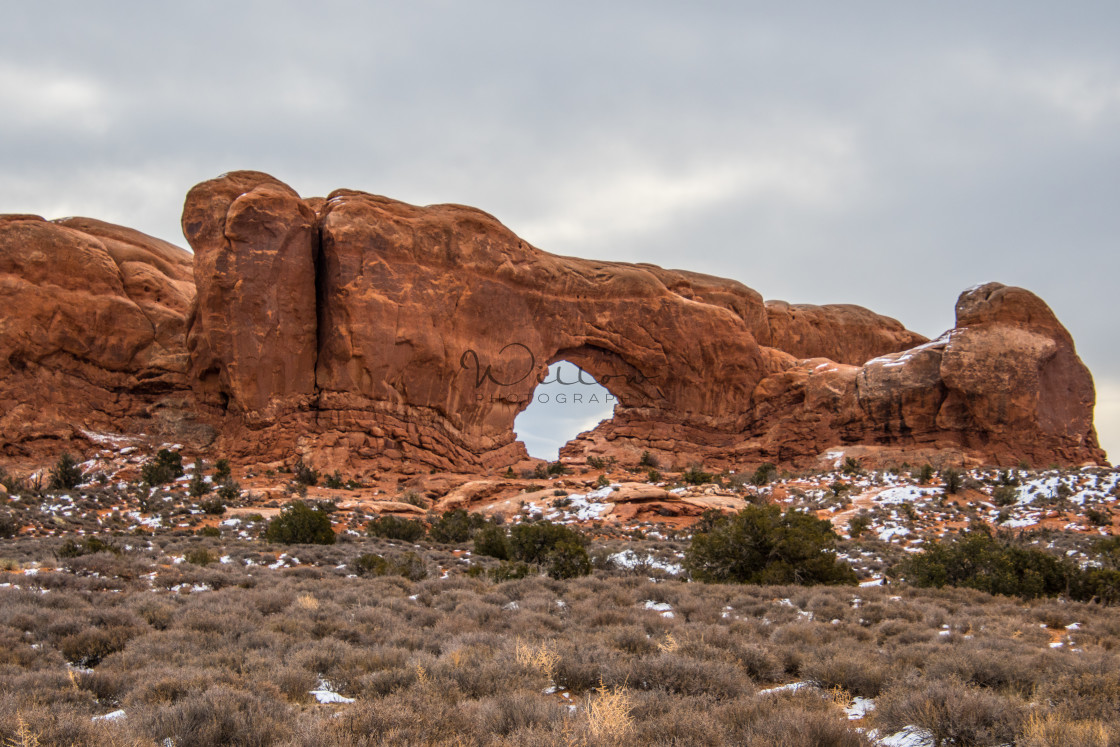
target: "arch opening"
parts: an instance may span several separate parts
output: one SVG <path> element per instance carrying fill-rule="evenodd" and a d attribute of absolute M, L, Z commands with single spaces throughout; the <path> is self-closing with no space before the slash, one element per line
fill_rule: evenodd
<path fill-rule="evenodd" d="M 534 388 L 528 406 L 517 415 L 514 422 L 514 435 L 526 446 L 529 456 L 555 462 L 561 448 L 581 433 L 592 429 L 603 421 L 612 418 L 618 399 L 613 393 L 597 381 L 593 375 L 568 360 L 559 360 L 549 365 L 547 376 Z"/>

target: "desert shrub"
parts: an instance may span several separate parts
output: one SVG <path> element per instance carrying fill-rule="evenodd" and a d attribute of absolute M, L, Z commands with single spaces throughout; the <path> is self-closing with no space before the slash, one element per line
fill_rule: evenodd
<path fill-rule="evenodd" d="M 1092 720 L 1072 720 L 1057 714 L 1048 714 L 1044 716 L 1037 712 L 1031 714 L 1024 723 L 1016 744 L 1025 747 L 1110 747 L 1111 730 L 1103 722 Z"/>
<path fill-rule="evenodd" d="M 512 559 L 530 563 L 547 564 L 551 552 L 560 545 L 576 544 L 582 547 L 585 541 L 582 534 L 567 526 L 546 521 L 519 524 L 511 528 L 508 541 L 509 547 L 509 554 Z"/>
<path fill-rule="evenodd" d="M 1018 495 L 1015 487 L 1008 485 L 999 485 L 993 489 L 992 496 L 992 500 L 995 505 L 1002 507 L 1006 507 L 1012 505 L 1017 502 Z"/>
<path fill-rule="evenodd" d="M 1107 509 L 1088 508 L 1085 513 L 1086 517 L 1090 523 L 1096 526 L 1107 526 L 1111 524 L 1112 518 Z"/>
<path fill-rule="evenodd" d="M 967 685 L 957 680 L 926 680 L 901 682 L 890 688 L 877 699 L 873 719 L 881 729 L 890 732 L 900 731 L 909 726 L 917 726 L 928 731 L 936 744 L 971 745 L 988 745 L 1012 743 L 1024 714 L 1023 704 L 1019 700 L 1001 696 L 991 691 Z"/>
<path fill-rule="evenodd" d="M 749 506 L 733 516 L 713 518 L 707 531 L 696 531 L 685 557 L 684 565 L 693 578 L 705 582 L 728 582 L 774 584 L 847 584 L 857 582 L 853 569 L 829 552 L 838 540 L 829 522 L 792 509 L 783 514 L 776 505 Z"/>
<path fill-rule="evenodd" d="M 849 456 L 845 458 L 844 462 L 841 468 L 842 474 L 855 477 L 863 473 L 861 462 L 857 459 Z"/>
<path fill-rule="evenodd" d="M 848 524 L 850 536 L 854 539 L 860 536 L 871 527 L 872 523 L 871 515 L 861 512 L 850 519 Z"/>
<path fill-rule="evenodd" d="M 917 472 L 916 476 L 920 484 L 928 484 L 934 475 L 934 470 L 933 466 L 927 463 L 922 466 Z"/>
<path fill-rule="evenodd" d="M 319 473 L 304 462 L 302 456 L 296 458 L 296 462 L 293 466 L 293 479 L 298 485 L 309 486 L 317 485 L 319 478 Z"/>
<path fill-rule="evenodd" d="M 219 497 L 200 502 L 199 507 L 203 512 L 209 515 L 220 515 L 224 514 L 226 510 L 226 506 L 223 500 Z"/>
<path fill-rule="evenodd" d="M 127 643 L 138 632 L 133 627 L 121 625 L 113 625 L 106 627 L 92 627 L 63 637 L 58 644 L 59 650 L 67 660 L 77 665 L 85 667 L 95 666 L 111 653 L 122 650 Z"/>
<path fill-rule="evenodd" d="M 1082 601 L 1095 601 L 1107 605 L 1113 605 L 1120 604 L 1120 571 L 1112 568 L 1088 568 L 1075 573 L 1070 586 L 1070 594 L 1071 598 Z"/>
<path fill-rule="evenodd" d="M 213 488 L 201 473 L 199 469 L 191 478 L 188 485 L 188 491 L 190 496 L 197 499 L 202 497 L 210 493 Z"/>
<path fill-rule="evenodd" d="M 801 675 L 805 680 L 823 689 L 829 690 L 838 687 L 852 695 L 873 698 L 878 696 L 888 676 L 888 671 L 884 662 L 869 654 L 850 651 L 831 651 L 810 659 L 802 666 Z"/>
<path fill-rule="evenodd" d="M 326 488 L 331 489 L 344 489 L 345 483 L 339 471 L 336 470 L 335 472 L 325 477 L 324 483 Z"/>
<path fill-rule="evenodd" d="M 405 519 L 390 515 L 386 515 L 370 521 L 367 526 L 367 534 L 372 537 L 378 537 L 409 542 L 415 542 L 425 534 L 424 524 L 420 521 Z"/>
<path fill-rule="evenodd" d="M 1040 550 L 1015 546 L 997 539 L 987 530 L 972 530 L 928 546 L 925 551 L 906 558 L 891 569 L 891 574 L 919 587 L 961 586 L 991 593 L 1028 598 L 1057 595 L 1065 592 L 1073 570 L 1056 557 Z"/>
<path fill-rule="evenodd" d="M 639 466 L 654 469 L 660 466 L 659 461 L 656 456 L 647 450 L 642 452 L 639 462 Z"/>
<path fill-rule="evenodd" d="M 777 475 L 777 468 L 773 463 L 765 462 L 756 469 L 751 478 L 751 483 L 758 486 L 766 485 L 775 479 Z"/>
<path fill-rule="evenodd" d="M 19 531 L 21 527 L 21 523 L 17 517 L 11 512 L 6 510 L 0 510 L 0 538 L 10 538 L 15 536 Z"/>
<path fill-rule="evenodd" d="M 196 565 L 204 566 L 214 562 L 218 559 L 208 548 L 202 547 L 191 549 L 185 553 L 184 558 L 186 562 Z"/>
<path fill-rule="evenodd" d="M 951 467 L 941 470 L 940 476 L 944 484 L 946 493 L 950 494 L 954 494 L 958 493 L 962 486 L 963 480 L 963 475 L 961 471 Z"/>
<path fill-rule="evenodd" d="M 60 558 L 74 558 L 99 552 L 108 552 L 120 555 L 121 550 L 110 541 L 103 540 L 95 536 L 89 536 L 78 542 L 72 539 L 66 540 L 57 552 Z"/>
<path fill-rule="evenodd" d="M 141 476 L 144 482 L 152 486 L 161 485 L 172 481 L 184 475 L 181 453 L 177 451 L 173 451 L 166 449 L 161 449 L 154 458 L 145 463 L 141 469 Z"/>
<path fill-rule="evenodd" d="M 215 482 L 220 483 L 228 481 L 232 479 L 232 473 L 230 459 L 220 458 L 215 462 L 215 468 L 213 478 Z"/>
<path fill-rule="evenodd" d="M 389 571 L 389 564 L 387 560 L 380 555 L 372 553 L 365 553 L 360 555 L 348 564 L 358 576 L 379 576 L 386 575 Z"/>
<path fill-rule="evenodd" d="M 450 544 L 466 542 L 486 523 L 486 518 L 478 514 L 473 514 L 463 509 L 455 509 L 443 513 L 431 526 L 429 530 L 430 537 L 436 542 Z"/>
<path fill-rule="evenodd" d="M 82 471 L 77 461 L 70 453 L 63 453 L 50 472 L 50 488 L 55 489 L 73 489 L 82 483 Z"/>
<path fill-rule="evenodd" d="M 247 747 L 263 747 L 277 742 L 290 731 L 291 712 L 282 702 L 269 696 L 267 692 L 249 692 L 223 685 L 218 685 L 203 692 L 190 694 L 173 704 L 146 709 L 136 709 L 135 716 L 131 711 L 129 718 L 137 721 L 141 732 L 150 739 L 174 744 L 178 747 L 208 747 L 212 745 L 241 745 Z"/>
<path fill-rule="evenodd" d="M 557 542 L 548 552 L 545 559 L 546 572 L 552 579 L 565 579 L 588 575 L 591 573 L 591 563 L 587 552 L 583 545 L 577 540 L 568 539 Z"/>
<path fill-rule="evenodd" d="M 333 544 L 336 540 L 328 513 L 320 507 L 312 508 L 300 501 L 295 501 L 286 505 L 281 514 L 268 523 L 265 533 L 265 539 L 270 542 L 277 542 L 283 544 Z"/>
<path fill-rule="evenodd" d="M 228 504 L 239 499 L 241 495 L 241 488 L 240 484 L 230 478 L 220 484 L 216 492 L 219 499 Z"/>
<path fill-rule="evenodd" d="M 487 574 L 491 581 L 498 583 L 506 581 L 525 578 L 533 573 L 533 569 L 527 563 L 519 562 L 503 562 L 487 571 Z"/>
<path fill-rule="evenodd" d="M 500 560 L 508 560 L 510 551 L 506 532 L 502 527 L 489 523 L 480 529 L 474 538 L 474 554 L 496 558 Z"/>
<path fill-rule="evenodd" d="M 711 473 L 703 471 L 702 465 L 694 464 L 680 474 L 680 481 L 686 484 L 700 485 L 712 482 L 715 476 Z"/>
<path fill-rule="evenodd" d="M 384 557 L 373 553 L 368 553 L 360 555 L 349 564 L 357 575 L 370 577 L 394 575 L 398 575 L 412 581 L 423 580 L 427 575 L 427 566 L 423 559 L 417 554 L 410 551 L 397 556 Z"/>

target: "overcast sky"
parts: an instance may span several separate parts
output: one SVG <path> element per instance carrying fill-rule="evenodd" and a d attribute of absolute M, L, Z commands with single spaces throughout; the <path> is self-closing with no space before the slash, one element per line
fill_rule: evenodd
<path fill-rule="evenodd" d="M 1044 298 L 1070 330 L 1097 383 L 1099 432 L 1114 461 L 1120 458 L 1120 355 L 1116 325 L 1120 266 L 1120 6 L 1117 2 L 1036 2 L 846 3 L 652 2 L 342 2 L 38 2 L 5 5 L 0 44 L 0 211 L 92 216 L 135 227 L 183 245 L 178 214 L 190 185 L 242 167 L 268 171 L 309 197 L 347 186 L 417 203 L 458 202 L 486 209 L 537 247 L 556 253 L 686 268 L 738 279 L 773 300 L 861 303 L 931 337 L 952 326 L 956 295 L 978 282 L 996 280 L 1029 288 Z"/>

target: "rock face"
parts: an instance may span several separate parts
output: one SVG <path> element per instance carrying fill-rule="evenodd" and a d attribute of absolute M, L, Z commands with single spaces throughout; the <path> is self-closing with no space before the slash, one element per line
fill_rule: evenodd
<path fill-rule="evenodd" d="M 3 390 L 11 403 L 51 376 L 97 390 L 48 397 L 71 432 L 112 427 L 119 417 L 146 418 L 177 396 L 179 431 L 198 440 L 217 434 L 212 450 L 250 461 L 303 458 L 325 469 L 502 470 L 527 456 L 512 427 L 550 363 L 566 359 L 597 377 L 618 399 L 614 418 L 569 443 L 562 455 L 604 454 L 632 464 L 647 449 L 667 464 L 700 461 L 711 467 L 767 461 L 801 465 L 854 450 L 871 460 L 921 452 L 958 460 L 1080 463 L 1103 460 L 1092 429 L 1093 387 L 1068 335 L 1042 301 L 1026 291 L 993 284 L 967 291 L 957 304 L 957 328 L 932 342 L 873 312 L 854 306 L 809 306 L 770 302 L 736 281 L 648 265 L 591 261 L 548 254 L 525 243 L 487 213 L 457 205 L 418 207 L 349 189 L 306 200 L 266 173 L 234 172 L 196 186 L 187 196 L 182 225 L 196 257 L 134 232 L 86 220 L 53 223 L 17 216 L 0 224 L 0 294 L 19 313 L 5 318 L 0 333 L 0 364 L 19 373 Z M 41 435 L 66 431 L 53 422 Z"/>
<path fill-rule="evenodd" d="M 39 445 L 74 438 L 96 438 L 97 432 L 175 433 L 191 397 L 185 341 L 186 320 L 194 296 L 191 255 L 186 251 L 133 230 L 81 217 L 48 223 L 38 216 L 0 215 L 0 420 L 0 449 L 9 456 L 30 453 Z"/>

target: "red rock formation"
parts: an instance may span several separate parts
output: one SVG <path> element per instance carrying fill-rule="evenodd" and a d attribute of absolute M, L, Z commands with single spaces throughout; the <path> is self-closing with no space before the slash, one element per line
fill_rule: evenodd
<path fill-rule="evenodd" d="M 147 432 L 153 435 L 191 432 L 202 438 L 202 430 L 181 427 L 185 401 L 191 401 L 184 339 L 187 313 L 195 295 L 191 276 L 192 257 L 188 252 L 133 230 L 81 217 L 48 223 L 38 216 L 0 216 L 0 368 L 0 447 L 6 455 L 26 454 L 87 433 Z"/>
<path fill-rule="evenodd" d="M 422 208 L 348 189 L 304 201 L 288 186 L 259 172 L 235 172 L 192 188 L 184 206 L 183 227 L 196 257 L 134 231 L 82 218 L 53 223 L 22 215 L 0 220 L 0 299 L 11 311 L 0 323 L 4 447 L 98 430 L 179 434 L 199 445 L 217 433 L 213 451 L 251 461 L 303 458 L 329 469 L 499 470 L 527 458 L 511 427 L 549 364 L 564 358 L 596 376 L 619 399 L 614 418 L 566 446 L 563 455 L 608 454 L 632 464 L 647 449 L 667 463 L 738 467 L 764 461 L 801 465 L 849 452 L 870 460 L 903 461 L 909 453 L 955 460 L 1083 463 L 1104 460 L 1092 429 L 1093 387 L 1067 333 L 1043 302 L 1027 291 L 992 284 L 967 291 L 957 303 L 957 327 L 933 343 L 860 307 L 765 304 L 759 294 L 735 281 L 660 267 L 559 257 L 527 245 L 487 213 L 453 204 Z"/>

